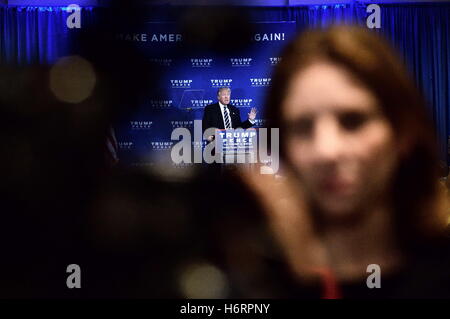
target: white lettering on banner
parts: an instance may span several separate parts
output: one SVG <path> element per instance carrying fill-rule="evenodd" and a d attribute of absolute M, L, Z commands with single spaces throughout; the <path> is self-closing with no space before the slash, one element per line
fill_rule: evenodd
<path fill-rule="evenodd" d="M 277 65 L 281 60 L 281 57 L 271 57 L 269 58 L 270 60 L 270 64 L 273 66 Z"/>
<path fill-rule="evenodd" d="M 210 79 L 212 87 L 217 88 L 215 87 L 220 87 L 231 86 L 233 80 L 231 79 Z"/>
<path fill-rule="evenodd" d="M 133 147 L 133 142 L 120 142 L 119 140 L 118 145 L 119 149 L 122 150 L 131 150 Z"/>
<path fill-rule="evenodd" d="M 152 127 L 153 121 L 130 121 L 131 129 L 150 129 Z"/>
<path fill-rule="evenodd" d="M 157 109 L 164 109 L 171 108 L 173 104 L 173 100 L 150 100 L 149 103 L 152 108 Z"/>
<path fill-rule="evenodd" d="M 254 122 L 255 120 L 254 125 L 254 127 L 261 127 L 265 125 L 266 124 L 266 120 L 264 119 L 255 119 Z"/>
<path fill-rule="evenodd" d="M 151 37 L 151 42 L 178 42 L 182 41 L 182 35 L 180 34 L 153 34 Z"/>
<path fill-rule="evenodd" d="M 172 88 L 190 88 L 193 81 L 193 80 L 188 79 L 190 80 L 170 80 L 171 82 Z"/>
<path fill-rule="evenodd" d="M 258 42 L 269 41 L 284 41 L 285 39 L 285 33 L 258 33 L 254 35 L 254 40 Z"/>
<path fill-rule="evenodd" d="M 172 62 L 172 59 L 164 58 L 151 58 L 150 61 L 152 63 L 163 66 L 171 66 Z"/>
<path fill-rule="evenodd" d="M 253 99 L 231 99 L 231 104 L 237 107 L 250 107 L 252 102 L 253 102 Z"/>
<path fill-rule="evenodd" d="M 144 33 L 120 33 L 118 34 L 117 35 L 117 39 L 121 40 L 137 42 L 147 42 L 150 37 L 150 42 L 178 42 L 182 41 L 182 35 L 180 34 L 172 34 L 174 33 L 166 34 L 153 34 L 149 36 L 148 34 Z"/>
<path fill-rule="evenodd" d="M 173 144 L 173 142 L 151 142 L 152 149 L 155 150 L 167 150 L 171 148 Z"/>
<path fill-rule="evenodd" d="M 265 86 L 269 86 L 271 82 L 271 78 L 250 78 L 251 86 L 256 87 Z"/>
<path fill-rule="evenodd" d="M 197 59 L 192 58 L 191 61 L 192 66 L 195 67 L 211 67 L 211 66 L 213 59 Z"/>
<path fill-rule="evenodd" d="M 173 128 L 178 127 L 192 127 L 192 126 L 194 123 L 194 121 L 190 120 L 188 121 L 171 121 L 171 124 Z"/>
<path fill-rule="evenodd" d="M 211 99 L 207 99 L 205 100 L 191 100 L 191 104 L 193 108 L 203 108 L 207 105 L 212 104 L 214 101 Z"/>
<path fill-rule="evenodd" d="M 234 133 L 226 132 L 228 133 L 220 132 L 216 135 L 216 128 L 209 128 L 202 134 L 202 120 L 194 120 L 194 142 L 201 144 L 205 140 L 212 135 L 216 136 L 216 143 L 211 143 L 207 144 L 202 153 L 202 148 L 194 148 L 194 163 L 202 163 L 202 158 L 207 163 L 223 163 L 222 150 L 222 142 L 225 137 L 225 144 L 232 147 L 241 143 L 245 147 L 253 150 L 249 163 L 256 163 L 256 155 L 258 155 L 261 163 L 270 163 L 271 173 L 276 173 L 279 168 L 279 128 L 271 128 L 271 153 L 269 157 L 268 152 L 268 143 L 267 128 L 259 128 L 259 137 L 253 129 L 246 130 L 240 129 L 236 129 Z M 191 133 L 187 128 L 179 127 L 172 131 L 171 140 L 179 140 L 171 149 L 171 159 L 175 164 L 186 163 L 191 163 L 192 145 L 192 138 Z M 245 163 L 245 158 L 238 155 L 238 163 Z M 262 169 L 260 174 L 266 174 Z M 215 155 L 211 155 L 216 148 Z"/>
<path fill-rule="evenodd" d="M 246 66 L 250 66 L 253 59 L 251 58 L 232 58 L 230 59 L 232 67 L 239 67 Z"/>
<path fill-rule="evenodd" d="M 147 34 L 143 33 L 134 33 L 130 34 L 126 33 L 122 33 L 117 35 L 117 39 L 120 40 L 138 42 L 146 42 L 147 40 Z"/>

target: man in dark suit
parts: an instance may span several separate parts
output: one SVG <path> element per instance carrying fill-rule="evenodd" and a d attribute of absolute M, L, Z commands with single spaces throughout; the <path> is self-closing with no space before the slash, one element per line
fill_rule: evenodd
<path fill-rule="evenodd" d="M 230 128 L 241 128 L 246 129 L 254 125 L 257 112 L 256 108 L 252 108 L 248 115 L 248 119 L 243 122 L 241 121 L 240 112 L 238 108 L 230 104 L 231 93 L 231 89 L 227 87 L 219 88 L 217 93 L 218 103 L 205 106 L 202 124 L 203 133 L 208 128 L 226 129 Z M 209 136 L 207 141 L 212 141 L 215 136 Z"/>

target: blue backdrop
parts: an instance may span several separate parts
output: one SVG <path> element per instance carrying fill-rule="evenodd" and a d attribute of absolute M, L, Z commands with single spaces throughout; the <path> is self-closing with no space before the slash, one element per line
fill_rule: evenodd
<path fill-rule="evenodd" d="M 272 69 L 279 62 L 279 53 L 283 46 L 296 32 L 296 22 L 264 22 L 252 23 L 252 33 L 244 50 L 226 54 L 213 53 L 207 48 L 190 51 L 175 23 L 153 22 L 131 32 L 119 33 L 118 38 L 124 41 L 131 41 L 154 64 L 162 70 L 159 82 L 143 98 L 140 110 L 116 127 L 121 160 L 134 165 L 152 165 L 153 161 L 171 162 L 170 149 L 174 142 L 171 139 L 171 133 L 175 128 L 184 127 L 189 129 L 193 140 L 195 120 L 202 120 L 204 106 L 217 102 L 217 90 L 221 87 L 230 87 L 232 91 L 231 103 L 239 108 L 243 121 L 252 107 L 256 107 L 262 115 L 266 89 L 270 85 Z M 254 126 L 263 127 L 265 121 L 259 116 Z M 203 147 L 204 143 L 193 141 L 193 147 Z"/>
<path fill-rule="evenodd" d="M 199 117 L 203 106 L 215 98 L 215 86 L 230 83 L 226 81 L 232 79 L 231 87 L 235 89 L 232 96 L 242 109 L 241 113 L 244 118 L 248 107 L 255 106 L 262 110 L 264 87 L 252 87 L 253 83 L 262 83 L 261 80 L 270 78 L 270 63 L 276 63 L 275 51 L 278 47 L 269 45 L 264 48 L 266 57 L 262 58 L 253 53 L 245 54 L 220 61 L 207 55 L 187 57 L 182 63 L 154 54 L 149 50 L 149 60 L 172 68 L 158 96 L 150 96 L 142 101 L 142 109 L 130 119 L 125 119 L 116 127 L 123 160 L 130 164 L 147 163 L 147 152 L 170 147 L 170 143 L 166 142 L 166 129 L 158 126 L 165 122 L 170 126 L 191 126 L 193 120 Z M 450 4 L 389 4 L 381 5 L 382 19 L 380 32 L 386 36 L 401 53 L 417 83 L 423 90 L 429 102 L 430 111 L 434 120 L 440 143 L 440 154 L 442 159 L 448 161 L 448 138 L 450 134 L 450 36 Z M 35 63 L 53 63 L 60 57 L 70 54 L 71 40 L 76 31 L 68 29 L 65 24 L 68 13 L 63 7 L 0 7 L 0 58 L 1 62 L 22 64 Z M 323 27 L 335 23 L 353 23 L 364 24 L 367 14 L 364 6 L 356 4 L 341 5 L 288 7 L 255 7 L 250 11 L 253 22 L 270 22 L 293 21 L 293 24 L 273 24 L 283 28 L 289 25 L 299 31 L 309 27 Z M 148 22 L 165 22 L 157 24 L 152 23 L 142 27 L 143 33 L 158 33 L 157 27 L 177 34 L 167 22 L 174 21 L 174 9 L 170 10 L 166 7 L 159 7 L 149 12 Z M 82 8 L 82 23 L 87 23 L 96 20 L 102 8 Z M 241 59 L 251 57 L 250 66 L 255 71 L 254 75 L 248 74 L 241 78 L 239 73 L 243 70 L 251 71 L 245 64 L 250 61 Z M 168 116 L 160 123 L 160 116 Z M 193 71 L 186 76 L 186 69 Z M 183 80 L 194 80 L 191 75 L 197 79 L 193 82 Z M 260 24 L 262 28 L 271 24 Z M 269 64 L 258 64 L 264 60 Z M 219 74 L 217 70 L 226 70 Z"/>

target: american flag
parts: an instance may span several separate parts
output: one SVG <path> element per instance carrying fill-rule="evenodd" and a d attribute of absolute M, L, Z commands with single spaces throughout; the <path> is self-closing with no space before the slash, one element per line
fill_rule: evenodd
<path fill-rule="evenodd" d="M 109 167 L 113 167 L 115 165 L 119 162 L 118 153 L 118 145 L 114 130 L 112 126 L 109 126 L 106 137 L 105 145 L 106 147 L 105 155 L 107 164 Z"/>

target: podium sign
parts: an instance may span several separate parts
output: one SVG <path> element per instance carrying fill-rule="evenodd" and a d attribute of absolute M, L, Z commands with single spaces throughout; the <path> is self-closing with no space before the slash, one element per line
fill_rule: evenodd
<path fill-rule="evenodd" d="M 258 130 L 254 128 L 250 128 L 248 129 L 217 129 L 215 138 L 216 144 L 216 152 L 221 153 L 224 157 L 225 163 L 256 163 L 257 147 L 257 138 Z M 235 161 L 235 156 L 237 156 L 237 161 Z"/>

